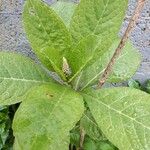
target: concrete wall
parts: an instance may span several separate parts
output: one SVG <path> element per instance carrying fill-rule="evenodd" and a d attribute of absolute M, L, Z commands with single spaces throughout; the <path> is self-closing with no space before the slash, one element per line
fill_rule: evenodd
<path fill-rule="evenodd" d="M 25 34 L 22 28 L 22 24 L 21 17 L 24 0 L 0 0 L 0 52 L 1 50 L 12 51 L 16 51 L 22 53 L 35 59 L 35 56 L 32 51 L 26 39 Z M 143 59 L 140 67 L 135 76 L 135 78 L 136 78 L 143 82 L 147 79 L 150 79 L 150 0 L 147 0 L 147 2 L 139 20 L 135 29 L 130 38 L 135 46 L 136 46 L 141 53 L 143 57 Z M 119 34 L 123 34 L 124 30 L 125 30 L 128 23 L 130 17 L 135 7 L 137 0 L 129 0 L 129 6 L 126 17 L 121 30 Z M 57 0 L 44 0 L 49 4 L 56 1 Z"/>

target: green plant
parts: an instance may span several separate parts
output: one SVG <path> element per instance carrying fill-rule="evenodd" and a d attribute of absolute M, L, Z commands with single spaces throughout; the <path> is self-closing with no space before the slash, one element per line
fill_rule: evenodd
<path fill-rule="evenodd" d="M 128 85 L 129 87 L 138 89 L 142 89 L 140 82 L 136 80 L 134 80 L 132 79 L 128 81 Z"/>
<path fill-rule="evenodd" d="M 8 108 L 4 107 L 0 107 L 0 148 L 1 150 L 4 146 L 6 141 L 9 134 L 10 124 L 10 120 L 8 116 Z"/>
<path fill-rule="evenodd" d="M 134 88 L 139 89 L 146 92 L 150 94 L 150 80 L 149 79 L 146 81 L 144 81 L 146 82 L 141 85 L 141 83 L 139 81 L 131 79 L 131 80 L 128 81 L 128 86 Z"/>
<path fill-rule="evenodd" d="M 35 63 L 30 59 L 15 53 L 0 52 L 0 101 L 1 105 L 9 105 L 21 102 L 13 121 L 13 131 L 15 138 L 14 149 L 19 150 L 56 150 L 60 149 L 65 150 L 69 149 L 102 150 L 110 150 L 119 148 L 121 150 L 150 150 L 150 145 L 149 141 L 150 135 L 150 95 L 139 90 L 127 87 L 95 89 L 90 87 L 97 83 L 101 77 L 98 87 L 102 87 L 107 78 L 107 82 L 119 82 L 124 81 L 132 77 L 140 63 L 140 57 L 138 53 L 129 41 L 124 45 L 130 32 L 138 17 L 138 14 L 144 5 L 144 1 L 140 0 L 140 4 L 135 12 L 127 30 L 120 43 L 117 34 L 121 25 L 127 6 L 128 0 L 82 0 L 78 5 L 66 2 L 59 2 L 50 7 L 39 0 L 27 0 L 24 7 L 23 17 L 24 27 L 29 41 L 34 51 L 42 63 L 48 70 L 56 72 L 62 78 L 61 85 L 49 76 L 47 71 L 39 64 Z"/>
<path fill-rule="evenodd" d="M 0 107 L 0 149 L 3 150 L 12 150 L 14 141 L 14 138 L 12 128 L 12 121 L 15 113 L 18 107 L 18 104 L 14 104 L 16 105 L 6 106 L 8 107 L 4 106 L 6 107 Z"/>

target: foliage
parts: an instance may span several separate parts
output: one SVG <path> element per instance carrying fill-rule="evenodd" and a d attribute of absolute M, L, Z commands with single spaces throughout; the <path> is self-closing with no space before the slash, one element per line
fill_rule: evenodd
<path fill-rule="evenodd" d="M 106 140 L 106 139 L 102 132 L 95 121 L 90 111 L 88 110 L 86 111 L 85 111 L 80 121 L 80 125 L 82 129 L 83 128 L 87 135 L 91 138 L 96 141 L 101 141 Z"/>
<path fill-rule="evenodd" d="M 117 150 L 117 148 L 113 146 L 110 142 L 106 140 L 107 141 L 102 141 L 98 142 L 94 141 L 88 137 L 86 137 L 85 140 L 84 145 L 84 149 L 87 150 Z"/>
<path fill-rule="evenodd" d="M 25 101 L 21 105 L 15 116 L 13 127 L 15 138 L 15 142 L 14 149 L 21 149 L 22 147 L 25 149 L 61 149 L 67 149 L 69 144 L 69 131 L 74 127 L 76 123 L 81 117 L 84 110 L 83 100 L 82 96 L 75 92 L 69 88 L 65 88 L 59 85 L 52 84 L 50 85 L 45 85 L 37 87 L 31 90 L 29 95 L 27 96 Z M 55 139 L 59 139 L 58 141 Z M 30 134 L 27 133 L 30 132 Z"/>
<path fill-rule="evenodd" d="M 11 126 L 12 128 L 12 123 L 14 115 L 18 107 L 18 104 L 14 105 L 12 105 L 8 107 L 4 106 L 6 107 L 1 107 L 0 110 L 0 132 L 1 130 L 0 134 L 1 140 L 0 146 L 0 149 L 5 150 L 12 150 L 13 146 L 14 140 L 13 132 Z"/>
<path fill-rule="evenodd" d="M 8 115 L 8 110 L 5 106 L 4 109 L 2 106 L 0 109 L 0 148 L 1 150 L 4 146 L 8 135 L 9 134 L 10 122 Z"/>
<path fill-rule="evenodd" d="M 150 80 L 147 80 L 146 84 L 145 89 L 146 92 L 150 93 Z"/>
<path fill-rule="evenodd" d="M 96 91 L 91 89 L 87 89 L 84 94 L 84 98 L 88 105 L 97 123 L 107 138 L 116 146 L 120 149 L 147 149 L 148 146 L 149 148 L 149 143 L 146 142 L 150 137 L 149 125 L 150 121 L 149 113 L 150 107 L 149 99 L 150 97 L 148 94 L 135 89 L 125 88 L 127 87 L 122 87 L 120 88 L 114 88 L 98 90 Z"/>
<path fill-rule="evenodd" d="M 78 5 L 70 2 L 58 2 L 50 7 L 39 0 L 26 0 L 23 13 L 23 20 L 25 31 L 32 48 L 41 62 L 46 68 L 45 70 L 40 64 L 33 61 L 26 57 L 16 53 L 0 52 L 0 100 L 1 106 L 14 104 L 21 102 L 20 106 L 15 114 L 13 121 L 13 132 L 15 139 L 13 148 L 16 150 L 54 150 L 58 149 L 69 150 L 78 149 L 81 145 L 86 150 L 115 150 L 119 148 L 121 150 L 150 150 L 150 145 L 149 141 L 150 135 L 150 95 L 132 87 L 140 88 L 136 82 L 129 83 L 129 87 L 95 89 L 91 88 L 98 81 L 111 58 L 119 42 L 119 39 L 117 34 L 121 26 L 127 5 L 128 0 L 81 0 Z M 128 41 L 122 53 L 118 59 L 113 69 L 112 73 L 106 82 L 120 82 L 131 78 L 134 74 L 140 63 L 140 55 L 132 45 L 130 41 Z M 7 127 L 8 114 L 7 109 L 5 113 L 0 115 L 2 119 L 1 132 L 1 147 L 6 141 L 10 127 Z M 56 72 L 60 77 L 63 82 L 62 85 L 51 79 L 46 69 Z M 85 133 L 85 138 L 82 145 L 80 144 L 82 128 Z"/>
<path fill-rule="evenodd" d="M 1 52 L 0 57 L 0 104 L 3 105 L 7 105 L 14 104 L 20 102 L 24 99 L 24 97 L 29 89 L 36 85 L 39 85 L 49 83 L 51 80 L 48 75 L 44 72 L 40 66 L 36 64 L 31 60 L 30 59 L 20 55 L 13 53 Z"/>
<path fill-rule="evenodd" d="M 141 85 L 139 81 L 131 79 L 128 81 L 128 86 L 132 88 L 141 89 Z"/>

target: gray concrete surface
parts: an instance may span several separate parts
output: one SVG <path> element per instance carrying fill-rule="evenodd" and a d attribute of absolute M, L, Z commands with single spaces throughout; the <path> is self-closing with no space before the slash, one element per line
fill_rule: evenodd
<path fill-rule="evenodd" d="M 34 59 L 36 59 L 36 58 L 29 45 L 22 27 L 21 15 L 22 13 L 23 4 L 25 0 L 0 0 L 0 52 L 1 50 L 10 51 L 16 51 L 20 53 L 22 53 Z M 135 29 L 130 37 L 133 43 L 141 53 L 142 55 L 142 60 L 141 65 L 134 78 L 138 79 L 143 82 L 148 79 L 150 79 L 150 0 L 147 0 L 147 2 Z M 129 0 L 129 7 L 126 15 L 125 20 L 122 26 L 120 33 L 121 36 L 125 30 L 128 23 L 130 17 L 135 7 L 137 0 Z M 54 2 L 57 0 L 45 0 L 49 4 Z M 71 0 L 76 2 L 79 0 Z"/>

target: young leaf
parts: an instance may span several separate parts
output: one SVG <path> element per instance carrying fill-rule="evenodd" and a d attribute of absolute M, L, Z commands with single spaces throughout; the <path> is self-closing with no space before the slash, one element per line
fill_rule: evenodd
<path fill-rule="evenodd" d="M 61 149 L 64 150 L 68 150 L 69 146 L 69 132 L 75 125 L 80 119 L 83 113 L 84 109 L 84 105 L 82 96 L 68 88 L 60 86 L 61 85 L 52 84 L 50 85 L 45 85 L 34 88 L 28 95 L 25 101 L 23 101 L 16 114 L 14 120 L 13 125 L 13 129 L 15 137 L 15 148 L 18 149 L 20 148 L 25 150 L 29 149 L 30 150 L 42 149 L 51 150 L 57 150 Z"/>
<path fill-rule="evenodd" d="M 62 21 L 52 9 L 45 4 L 39 0 L 27 0 L 27 2 L 25 3 L 23 15 L 23 19 L 25 30 L 31 45 L 33 49 L 44 65 L 49 69 L 54 70 L 64 79 L 65 79 L 61 69 L 62 67 L 62 61 L 64 53 L 70 49 L 71 41 L 70 34 Z"/>
<path fill-rule="evenodd" d="M 73 16 L 70 29 L 75 42 L 80 41 L 82 38 L 92 34 L 99 36 L 101 38 L 106 41 L 106 45 L 101 45 L 100 49 L 103 48 L 107 50 L 107 46 L 108 48 L 116 37 L 120 27 L 122 23 L 123 18 L 125 14 L 125 11 L 127 6 L 128 0 L 102 0 L 81 0 Z"/>
<path fill-rule="evenodd" d="M 102 131 L 109 140 L 117 147 L 121 150 L 132 150 L 130 149 L 139 150 L 149 150 L 150 148 L 150 141 L 149 143 L 150 135 L 150 95 L 146 93 L 136 89 L 124 87 L 125 88 L 114 88 L 98 90 L 89 89 L 84 92 L 84 98 L 88 105 L 91 111 L 94 118 Z"/>
<path fill-rule="evenodd" d="M 131 78 L 133 76 L 140 64 L 141 59 L 140 55 L 130 42 L 128 42 L 125 46 L 115 65 L 113 69 L 113 71 L 108 80 L 110 82 L 119 82 L 124 81 Z M 117 46 L 119 42 L 119 40 L 116 40 L 109 49 L 109 50 L 102 55 L 101 56 L 97 61 L 90 66 L 88 67 L 84 70 L 79 75 L 74 82 L 74 86 L 83 89 L 90 85 L 91 85 L 97 82 L 107 65 L 111 58 L 113 54 L 115 49 Z"/>
<path fill-rule="evenodd" d="M 85 68 L 90 64 L 93 58 L 95 51 L 97 48 L 99 43 L 100 43 L 99 39 L 95 36 L 93 35 L 91 35 L 81 40 L 74 49 L 70 51 L 70 53 L 66 56 L 68 60 L 70 67 L 71 65 L 71 70 L 73 75 L 71 79 L 68 81 L 70 82 Z"/>
<path fill-rule="evenodd" d="M 73 15 L 75 8 L 76 10 L 77 4 L 76 3 L 70 2 L 61 1 L 57 1 L 57 2 L 51 5 L 52 9 L 61 17 L 64 22 L 64 23 L 68 28 L 70 26 L 70 22 Z"/>
<path fill-rule="evenodd" d="M 36 64 L 31 60 L 30 59 L 19 54 L 13 53 L 4 52 L 0 52 L 0 105 L 9 105 L 17 103 L 21 101 L 27 92 L 33 86 L 47 83 L 51 83 L 52 81 L 50 78 L 39 65 Z"/>

